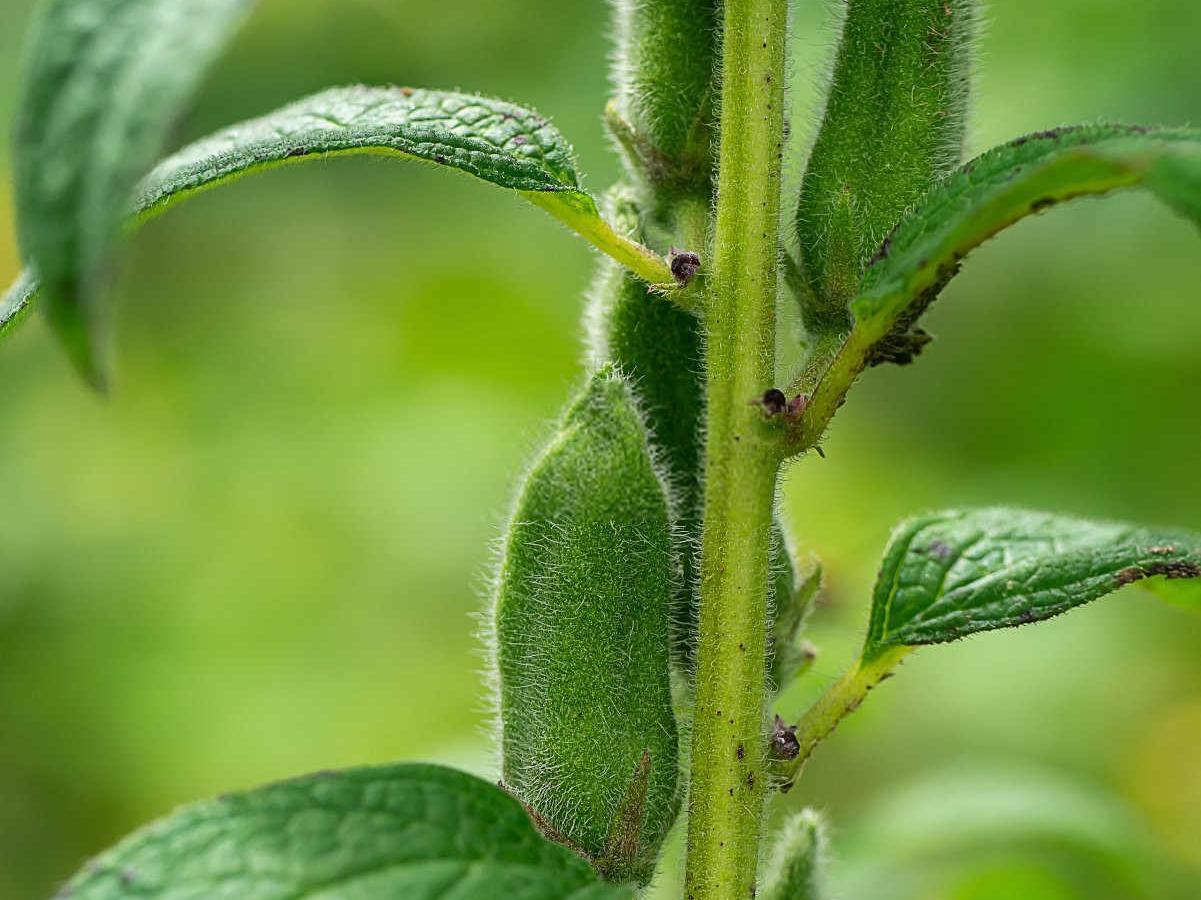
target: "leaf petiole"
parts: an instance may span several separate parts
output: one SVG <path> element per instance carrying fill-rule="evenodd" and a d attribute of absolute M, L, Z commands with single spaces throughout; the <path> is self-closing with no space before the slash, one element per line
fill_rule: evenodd
<path fill-rule="evenodd" d="M 781 793 L 790 790 L 806 761 L 820 743 L 831 734 L 846 717 L 856 710 L 874 687 L 891 676 L 896 667 L 914 648 L 904 646 L 888 648 L 870 657 L 862 657 L 809 708 L 798 725 L 795 733 L 799 747 L 798 753 L 790 760 L 773 760 L 770 772 L 779 781 Z"/>

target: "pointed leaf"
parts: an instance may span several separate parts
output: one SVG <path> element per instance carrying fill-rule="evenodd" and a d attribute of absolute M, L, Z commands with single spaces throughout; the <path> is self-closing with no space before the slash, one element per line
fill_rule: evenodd
<path fill-rule="evenodd" d="M 1099 196 L 1123 188 L 1146 187 L 1178 212 L 1201 226 L 1201 131 L 1189 129 L 1153 129 L 1135 126 L 1105 125 L 1058 129 L 1025 137 L 984 154 L 938 184 L 897 226 L 870 264 L 859 296 L 852 305 L 858 328 L 871 341 L 883 337 L 901 320 L 910 325 L 952 277 L 967 254 L 1006 227 L 1058 203 L 1083 196 Z"/>
<path fill-rule="evenodd" d="M 668 283 L 673 279 L 666 262 L 638 243 L 615 232 L 601 216 L 592 198 L 579 185 L 570 146 L 555 128 L 537 114 L 512 104 L 468 94 L 409 89 L 355 86 L 328 90 L 264 116 L 231 127 L 191 145 L 161 162 L 133 191 L 132 213 L 142 221 L 201 191 L 247 174 L 306 160 L 353 154 L 382 154 L 422 160 L 462 171 L 498 186 L 517 190 L 648 281 Z M 25 274 L 23 288 L 14 287 L 0 308 L 0 330 L 10 323 L 32 299 L 32 276 Z"/>
<path fill-rule="evenodd" d="M 887 648 L 946 642 L 982 631 L 1041 621 L 1106 595 L 1127 584 L 1158 576 L 1170 579 L 1201 578 L 1201 535 L 1086 520 L 1024 510 L 990 508 L 966 511 L 945 511 L 909 521 L 893 534 L 875 590 L 870 627 L 864 657 L 871 660 Z"/>
<path fill-rule="evenodd" d="M 47 315 L 77 364 L 94 383 L 103 379 L 96 328 L 102 324 L 88 284 L 103 264 L 124 217 L 133 185 L 150 167 L 165 140 L 169 127 L 250 8 L 252 0 L 48 0 L 42 7 L 27 41 L 15 133 L 14 161 L 19 234 L 24 254 L 34 264 L 48 290 Z"/>
<path fill-rule="evenodd" d="M 271 900 L 299 897 L 392 898 L 478 900 L 500 897 L 522 900 L 631 900 L 631 891 L 602 883 L 590 865 L 568 850 L 541 837 L 518 802 L 493 785 L 463 773 L 428 765 L 396 765 L 317 774 L 190 806 L 138 832 L 85 867 L 57 896 L 74 900 L 116 900 L 120 898 L 249 898 Z"/>
<path fill-rule="evenodd" d="M 0 341 L 22 321 L 31 308 L 31 300 L 36 293 L 38 286 L 36 280 L 28 270 L 20 274 L 17 280 L 0 299 Z"/>

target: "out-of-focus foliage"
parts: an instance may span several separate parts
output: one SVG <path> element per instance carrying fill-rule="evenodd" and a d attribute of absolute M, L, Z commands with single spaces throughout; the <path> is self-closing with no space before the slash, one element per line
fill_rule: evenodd
<path fill-rule="evenodd" d="M 81 386 L 37 317 L 0 351 L 0 899 L 42 897 L 88 855 L 179 803 L 315 769 L 394 759 L 431 759 L 494 775 L 473 632 L 491 552 L 518 472 L 582 373 L 578 320 L 594 254 L 536 211 L 432 169 L 350 160 L 274 173 L 199 199 L 138 233 L 120 283 L 114 395 L 101 401 Z M 911 369 L 871 372 L 835 424 L 822 459 L 807 460 L 790 475 L 784 498 L 800 551 L 822 554 L 829 591 L 811 624 L 823 656 L 781 703 L 796 710 L 843 667 L 862 639 L 878 552 L 894 522 L 923 508 L 1004 503 L 1201 529 L 1200 418 L 1193 413 L 1201 378 L 1200 270 L 1192 227 L 1143 196 L 1054 210 L 983 248 L 926 321 L 939 339 Z M 1030 764 L 1094 788 L 1129 811 L 1183 879 L 1199 877 L 1201 813 L 1201 618 L 1130 589 L 1128 594 L 1025 631 L 982 636 L 912 660 L 812 760 L 787 805 L 824 808 L 839 833 L 857 831 L 892 785 L 983 757 L 1023 784 Z M 265 0 L 179 133 L 174 145 L 331 85 L 360 82 L 461 87 L 527 103 L 551 117 L 578 149 L 587 187 L 597 192 L 616 176 L 600 124 L 606 81 L 605 5 L 577 0 L 410 2 Z M 1093 119 L 1178 123 L 1201 122 L 1201 72 L 1194 49 L 1201 8 L 1189 1 L 992 0 L 969 153 L 1048 125 Z M 1072 897 L 1075 886 L 1018 847 L 930 888 L 946 900 Z M 10 207 L 8 159 L 19 43 L 31 0 L 8 0 L 0 13 L 0 204 Z M 793 106 L 808 109 L 832 45 L 818 2 L 799 8 Z M 0 214 L 0 282 L 18 271 L 10 213 Z M 811 141 L 815 116 L 793 117 L 794 145 Z M 1104 879 L 1089 900 L 1125 897 L 1121 883 Z"/>

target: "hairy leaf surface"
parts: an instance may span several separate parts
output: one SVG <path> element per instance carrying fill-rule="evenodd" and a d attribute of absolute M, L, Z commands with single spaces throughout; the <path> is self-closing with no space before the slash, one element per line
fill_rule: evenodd
<path fill-rule="evenodd" d="M 172 123 L 251 6 L 253 0 L 49 0 L 42 6 L 27 42 L 15 132 L 14 159 L 19 236 L 25 256 L 34 264 L 48 292 L 48 317 L 78 366 L 94 381 L 102 381 L 96 329 L 103 324 L 89 284 L 105 260 L 125 214 L 131 189 L 153 163 Z"/>
<path fill-rule="evenodd" d="M 613 231 L 599 213 L 593 199 L 580 186 L 569 144 L 544 117 L 512 104 L 468 94 L 409 89 L 355 86 L 328 90 L 260 118 L 238 124 L 191 145 L 161 162 L 133 191 L 132 213 L 142 221 L 201 191 L 257 171 L 306 160 L 353 154 L 380 154 L 420 160 L 462 171 L 495 185 L 518 191 L 644 278 L 667 283 L 673 279 L 664 261 L 637 243 Z M 34 296 L 33 276 L 26 274 L 0 307 L 0 330 L 13 322 Z"/>
<path fill-rule="evenodd" d="M 885 648 L 946 642 L 978 632 L 1044 620 L 1146 578 L 1201 578 L 1201 535 L 1144 528 L 1007 508 L 988 508 L 976 510 L 940 512 L 906 522 L 893 534 L 875 590 L 865 657 L 872 658 Z"/>
<path fill-rule="evenodd" d="M 1135 126 L 1106 125 L 1067 128 L 1031 135 L 985 153 L 938 184 L 898 225 L 886 240 L 866 273 L 862 290 L 852 307 L 859 326 L 880 337 L 900 319 L 914 320 L 955 273 L 964 257 L 992 236 L 1025 217 L 1073 198 L 1103 195 L 1122 188 L 1145 187 L 1178 212 L 1201 226 L 1201 129 L 1151 129 Z"/>
<path fill-rule="evenodd" d="M 628 890 L 602 884 L 588 862 L 541 837 L 520 804 L 495 786 L 467 774 L 430 765 L 395 765 L 316 774 L 186 807 L 136 833 L 85 867 L 58 895 L 73 900 L 114 900 L 120 898 L 247 898 L 274 900 L 297 898 L 461 898 L 467 900 L 502 897 L 518 900 L 622 900 L 633 896 Z"/>

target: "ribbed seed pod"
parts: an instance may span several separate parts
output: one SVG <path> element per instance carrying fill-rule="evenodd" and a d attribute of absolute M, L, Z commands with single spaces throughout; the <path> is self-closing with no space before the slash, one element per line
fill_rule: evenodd
<path fill-rule="evenodd" d="M 816 332 L 844 326 L 848 317 L 847 304 L 856 292 L 865 265 L 903 213 L 926 193 L 933 181 L 961 162 L 977 14 L 976 0 L 845 0 L 845 18 L 823 121 L 804 176 L 797 217 L 802 269 L 807 288 L 803 303 L 807 326 Z"/>
<path fill-rule="evenodd" d="M 614 75 L 617 114 L 628 126 L 645 174 L 653 185 L 686 187 L 700 182 L 707 183 L 710 171 L 715 99 L 714 80 L 717 52 L 719 0 L 620 0 L 615 4 L 617 54 Z"/>
<path fill-rule="evenodd" d="M 659 845 L 678 812 L 677 731 L 671 703 L 668 624 L 675 571 L 667 496 L 648 443 L 647 431 L 629 387 L 613 366 L 601 368 L 566 414 L 554 438 L 529 473 L 512 517 L 497 587 L 494 621 L 504 783 L 522 801 L 547 833 L 589 856 L 609 877 L 642 881 L 650 877 Z"/>

